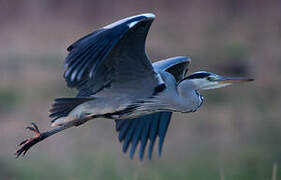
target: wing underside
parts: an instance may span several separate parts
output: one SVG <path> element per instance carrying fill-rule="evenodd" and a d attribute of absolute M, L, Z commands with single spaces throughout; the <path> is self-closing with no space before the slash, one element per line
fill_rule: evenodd
<path fill-rule="evenodd" d="M 172 113 L 170 112 L 160 112 L 156 113 L 137 118 L 133 119 L 124 119 L 116 120 L 116 129 L 119 133 L 119 141 L 123 143 L 122 149 L 125 154 L 129 148 L 130 150 L 130 158 L 133 158 L 135 152 L 137 148 L 138 144 L 140 144 L 139 149 L 139 157 L 142 161 L 147 144 L 149 141 L 148 152 L 148 158 L 151 159 L 152 157 L 153 149 L 157 136 L 159 139 L 158 151 L 159 157 L 161 154 L 164 140 L 170 121 Z"/>
<path fill-rule="evenodd" d="M 118 93 L 122 87 L 122 89 L 134 88 L 136 90 L 140 89 L 131 86 L 140 82 L 150 82 L 156 86 L 158 84 L 153 67 L 145 52 L 145 42 L 147 34 L 154 17 L 152 14 L 143 14 L 139 15 L 123 19 L 96 31 L 82 38 L 68 47 L 69 53 L 65 60 L 65 70 L 64 77 L 69 87 L 78 89 L 78 96 L 89 96 L 101 91 L 106 88 L 111 89 L 111 92 Z"/>
<path fill-rule="evenodd" d="M 159 61 L 158 61 L 154 63 L 153 64 L 154 69 L 159 70 L 166 71 L 172 74 L 175 78 L 177 82 L 183 79 L 185 76 L 188 70 L 189 65 L 191 61 L 192 60 L 188 57 L 182 56 L 177 56 L 179 57 L 174 57 Z"/>

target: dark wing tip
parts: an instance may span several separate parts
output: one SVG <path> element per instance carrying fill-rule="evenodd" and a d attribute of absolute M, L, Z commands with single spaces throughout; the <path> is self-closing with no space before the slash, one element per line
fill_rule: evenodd
<path fill-rule="evenodd" d="M 162 149 L 165 137 L 169 124 L 172 112 L 160 112 L 133 119 L 128 119 L 116 120 L 116 130 L 119 131 L 119 141 L 123 143 L 122 149 L 125 154 L 130 146 L 130 153 L 129 155 L 132 160 L 139 143 L 140 144 L 139 149 L 139 159 L 142 160 L 144 155 L 147 143 L 149 142 L 148 151 L 148 159 L 151 160 L 155 143 L 158 136 L 159 142 L 158 153 L 160 157 L 162 153 Z"/>
<path fill-rule="evenodd" d="M 109 54 L 122 37 L 133 27 L 138 27 L 136 26 L 139 22 L 143 22 L 146 20 L 153 20 L 155 17 L 155 15 L 151 13 L 147 13 L 145 14 L 141 14 L 123 19 L 108 25 L 94 32 L 87 35 L 75 42 L 66 49 L 70 52 L 65 59 L 65 70 L 64 77 L 67 82 L 67 85 L 72 88 L 75 87 L 80 87 L 85 84 L 85 79 L 92 79 L 97 74 L 95 74 L 97 70 Z"/>
<path fill-rule="evenodd" d="M 176 81 L 179 81 L 184 78 L 188 70 L 188 68 L 191 62 L 191 58 L 190 58 L 186 56 L 176 56 L 178 57 L 173 57 L 159 61 L 153 63 L 153 67 L 157 70 L 164 71 L 166 71 L 170 73 L 175 77 Z"/>

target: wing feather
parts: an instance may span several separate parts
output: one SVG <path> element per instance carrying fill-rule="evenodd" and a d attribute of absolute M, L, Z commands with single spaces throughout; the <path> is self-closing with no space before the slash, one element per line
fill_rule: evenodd
<path fill-rule="evenodd" d="M 135 84 L 141 86 L 142 82 L 147 83 L 153 88 L 158 84 L 157 78 L 151 63 L 145 52 L 145 40 L 151 24 L 154 18 L 154 14 L 142 14 L 130 17 L 116 22 L 110 25 L 104 27 L 82 38 L 71 45 L 67 49 L 69 53 L 65 60 L 65 70 L 64 77 L 69 87 L 73 88 L 77 88 L 79 92 L 77 96 L 90 96 L 106 88 L 110 87 L 110 90 L 105 93 L 120 93 L 120 89 L 127 89 L 131 92 L 130 88 L 134 88 L 136 90 L 140 89 L 138 93 L 136 93 L 140 98 L 151 95 L 149 94 L 150 88 L 146 89 L 132 86 Z M 108 86 L 112 83 L 112 86 Z"/>
<path fill-rule="evenodd" d="M 174 57 L 159 61 L 158 61 L 154 63 L 153 64 L 154 69 L 164 71 L 166 71 L 172 74 L 175 78 L 177 82 L 183 79 L 185 76 L 188 70 L 189 65 L 191 61 L 192 60 L 188 57 L 182 56 L 177 56 L 179 57 Z"/>
<path fill-rule="evenodd" d="M 153 150 L 155 143 L 157 137 L 159 137 L 159 144 L 158 149 L 159 157 L 161 154 L 164 140 L 170 121 L 172 113 L 170 112 L 160 112 L 152 114 L 133 119 L 123 119 L 115 120 L 116 124 L 116 130 L 119 131 L 119 141 L 123 143 L 123 152 L 126 153 L 128 149 L 130 144 L 131 144 L 130 154 L 130 158 L 133 158 L 134 154 L 139 143 L 140 143 L 139 153 L 139 157 L 142 161 L 146 147 L 148 140 L 149 140 L 148 154 L 148 158 L 151 159 L 152 157 Z"/>

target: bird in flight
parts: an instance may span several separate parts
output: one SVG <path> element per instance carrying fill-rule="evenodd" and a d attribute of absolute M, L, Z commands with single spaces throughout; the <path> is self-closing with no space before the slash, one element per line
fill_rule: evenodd
<path fill-rule="evenodd" d="M 203 104 L 203 98 L 198 91 L 224 87 L 236 83 L 252 81 L 252 79 L 241 77 L 225 77 L 210 72 L 200 71 L 186 76 L 191 59 L 184 56 L 174 57 L 156 62 L 152 64 L 145 52 L 145 41 L 150 27 L 155 17 L 155 14 L 147 13 L 126 18 L 113 23 L 95 31 L 85 36 L 68 47 L 67 50 L 69 53 L 65 60 L 65 67 L 64 78 L 69 88 L 75 88 L 79 91 L 75 97 L 65 97 L 55 99 L 50 110 L 51 126 L 55 128 L 41 133 L 35 122 L 26 128 L 36 133 L 34 137 L 27 139 L 20 143 L 20 148 L 15 152 L 16 157 L 24 156 L 31 147 L 46 138 L 71 127 L 77 127 L 95 118 L 105 118 L 115 120 L 116 130 L 119 134 L 118 138 L 122 144 L 122 149 L 125 154 L 130 149 L 130 157 L 132 159 L 138 146 L 139 159 L 142 160 L 145 152 L 147 149 L 149 159 L 151 159 L 155 142 L 158 137 L 158 154 L 161 155 L 164 140 L 170 121 L 173 112 L 178 112 L 185 113 L 194 112 Z"/>

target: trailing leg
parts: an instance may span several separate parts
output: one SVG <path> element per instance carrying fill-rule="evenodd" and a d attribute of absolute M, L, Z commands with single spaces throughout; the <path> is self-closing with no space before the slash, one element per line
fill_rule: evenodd
<path fill-rule="evenodd" d="M 56 128 L 49 131 L 43 132 L 42 133 L 40 132 L 38 127 L 35 123 L 31 123 L 31 126 L 26 127 L 26 129 L 27 129 L 34 132 L 35 134 L 35 136 L 31 138 L 25 140 L 20 143 L 19 146 L 20 147 L 16 152 L 15 154 L 16 158 L 17 158 L 22 155 L 23 157 L 31 147 L 47 138 L 48 137 L 53 135 L 68 128 L 73 127 L 73 124 L 66 124 L 62 126 Z"/>

